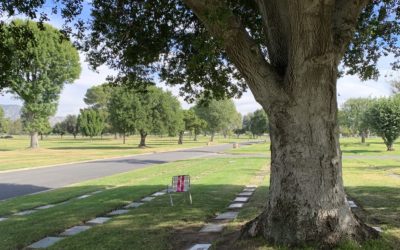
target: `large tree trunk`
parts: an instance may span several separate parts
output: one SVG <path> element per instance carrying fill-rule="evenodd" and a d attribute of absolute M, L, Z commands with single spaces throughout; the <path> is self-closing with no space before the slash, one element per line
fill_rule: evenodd
<path fill-rule="evenodd" d="M 244 235 L 253 235 L 261 234 L 269 241 L 273 243 L 295 246 L 310 242 L 320 247 L 333 246 L 342 240 L 352 238 L 356 240 L 363 240 L 376 233 L 356 218 L 349 207 L 343 187 L 341 157 L 341 153 L 339 145 L 339 131 L 337 123 L 336 78 L 336 69 L 328 66 L 304 69 L 303 74 L 293 73 L 296 77 L 291 78 L 287 84 L 293 87 L 291 103 L 277 103 L 273 106 L 265 105 L 270 120 L 271 154 L 271 171 L 269 195 L 265 211 L 257 218 L 246 226 L 243 231 Z"/>
<path fill-rule="evenodd" d="M 141 137 L 139 147 L 146 147 L 146 141 L 147 133 L 142 131 L 141 130 L 140 135 Z"/>
<path fill-rule="evenodd" d="M 196 132 L 194 135 L 194 139 L 192 140 L 197 141 L 197 138 L 198 134 Z"/>
<path fill-rule="evenodd" d="M 126 133 L 124 133 L 123 136 L 123 144 L 127 143 L 126 142 Z"/>
<path fill-rule="evenodd" d="M 33 132 L 31 133 L 30 134 L 30 148 L 37 148 L 39 147 L 38 136 L 38 132 Z"/>
<path fill-rule="evenodd" d="M 331 247 L 346 239 L 353 239 L 361 241 L 371 236 L 376 236 L 377 232 L 360 222 L 351 211 L 346 201 L 342 178 L 341 154 L 339 146 L 337 119 L 336 84 L 337 68 L 353 36 L 358 17 L 369 0 L 348 1 L 344 0 L 326 1 L 258 0 L 255 3 L 263 26 L 265 41 L 261 46 L 242 21 L 230 8 L 225 1 L 211 0 L 183 0 L 205 25 L 209 32 L 220 40 L 229 59 L 237 68 L 245 79 L 255 98 L 263 107 L 270 119 L 271 155 L 271 170 L 269 196 L 263 213 L 244 227 L 242 236 L 263 235 L 269 242 L 292 246 L 308 244 Z M 266 47 L 268 52 L 264 53 L 262 47 Z"/>

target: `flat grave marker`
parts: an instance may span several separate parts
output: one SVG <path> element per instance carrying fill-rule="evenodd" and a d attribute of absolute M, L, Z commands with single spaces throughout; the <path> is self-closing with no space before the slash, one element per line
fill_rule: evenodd
<path fill-rule="evenodd" d="M 19 216 L 28 215 L 33 213 L 37 211 L 35 210 L 26 210 L 24 211 L 23 211 L 15 213 L 15 215 Z"/>
<path fill-rule="evenodd" d="M 140 201 L 148 202 L 146 201 L 150 201 L 154 199 L 155 199 L 155 197 L 149 196 L 144 198 Z"/>
<path fill-rule="evenodd" d="M 123 207 L 125 208 L 136 208 L 144 204 L 145 203 L 139 202 L 133 202 L 125 206 Z"/>
<path fill-rule="evenodd" d="M 155 196 L 156 197 L 161 196 L 166 194 L 166 192 L 161 191 L 159 192 L 154 193 L 150 196 Z"/>
<path fill-rule="evenodd" d="M 244 187 L 243 192 L 253 192 L 257 189 L 255 188 L 245 188 Z"/>
<path fill-rule="evenodd" d="M 237 195 L 239 196 L 252 196 L 253 192 L 242 192 Z"/>
<path fill-rule="evenodd" d="M 235 198 L 236 199 L 232 202 L 247 202 L 249 198 L 247 197 L 239 197 Z"/>
<path fill-rule="evenodd" d="M 103 224 L 111 219 L 110 217 L 99 217 L 95 218 L 87 222 L 87 224 L 91 224 L 95 225 L 99 224 Z"/>
<path fill-rule="evenodd" d="M 1 217 L 0 218 L 0 222 L 3 221 L 7 220 L 9 218 Z"/>
<path fill-rule="evenodd" d="M 72 227 L 66 230 L 62 233 L 59 235 L 64 236 L 72 236 L 78 234 L 91 228 L 91 226 L 76 226 Z"/>
<path fill-rule="evenodd" d="M 83 195 L 76 198 L 78 199 L 84 199 L 89 197 L 92 195 L 87 194 L 85 195 Z"/>
<path fill-rule="evenodd" d="M 223 230 L 224 224 L 219 224 L 212 223 L 205 225 L 200 231 L 200 233 L 206 233 L 217 232 L 221 232 Z"/>
<path fill-rule="evenodd" d="M 242 208 L 244 205 L 244 203 L 233 203 L 231 204 L 230 204 L 228 208 L 231 209 Z"/>
<path fill-rule="evenodd" d="M 193 246 L 188 250 L 208 250 L 211 246 L 211 244 L 196 244 Z"/>
<path fill-rule="evenodd" d="M 220 214 L 214 219 L 219 220 L 232 220 L 236 218 L 238 214 L 238 212 L 227 212 Z"/>
<path fill-rule="evenodd" d="M 120 215 L 125 214 L 129 212 L 129 210 L 123 209 L 117 209 L 119 210 L 115 210 L 107 214 L 110 215 Z"/>
<path fill-rule="evenodd" d="M 45 248 L 49 247 L 59 241 L 65 238 L 62 237 L 46 237 L 34 243 L 27 247 L 30 248 L 37 249 L 41 248 Z"/>
<path fill-rule="evenodd" d="M 53 204 L 48 204 L 50 205 L 46 205 L 35 208 L 35 209 L 40 210 L 48 209 L 56 206 Z"/>

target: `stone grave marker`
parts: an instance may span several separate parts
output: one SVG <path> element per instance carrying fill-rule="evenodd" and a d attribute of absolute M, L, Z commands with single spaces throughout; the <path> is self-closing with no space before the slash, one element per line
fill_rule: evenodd
<path fill-rule="evenodd" d="M 232 202 L 247 202 L 249 198 L 247 197 L 239 197 L 235 198 L 236 199 Z"/>
<path fill-rule="evenodd" d="M 87 222 L 87 224 L 91 224 L 95 225 L 99 224 L 103 224 L 111 219 L 110 217 L 98 217 L 96 218 L 91 220 Z"/>
<path fill-rule="evenodd" d="M 66 230 L 62 233 L 59 235 L 64 236 L 72 236 L 78 234 L 91 228 L 91 226 L 76 226 L 72 227 Z"/>
<path fill-rule="evenodd" d="M 227 212 L 220 214 L 214 219 L 219 220 L 232 220 L 236 218 L 238 214 L 238 212 Z"/>
<path fill-rule="evenodd" d="M 110 215 L 120 215 L 125 214 L 129 212 L 129 210 L 123 209 L 117 209 L 119 210 L 115 210 L 107 214 Z"/>
<path fill-rule="evenodd" d="M 211 246 L 211 244 L 196 244 L 192 246 L 189 250 L 208 250 Z"/>
<path fill-rule="evenodd" d="M 125 208 L 136 208 L 144 204 L 145 203 L 139 202 L 133 202 L 125 206 L 123 207 Z"/>
<path fill-rule="evenodd" d="M 46 237 L 34 243 L 27 247 L 30 248 L 34 249 L 45 248 L 50 247 L 50 246 L 63 239 L 65 239 L 62 237 Z"/>
<path fill-rule="evenodd" d="M 221 232 L 223 230 L 224 224 L 219 224 L 212 223 L 205 225 L 200 231 L 200 233 L 206 233 L 217 232 Z"/>

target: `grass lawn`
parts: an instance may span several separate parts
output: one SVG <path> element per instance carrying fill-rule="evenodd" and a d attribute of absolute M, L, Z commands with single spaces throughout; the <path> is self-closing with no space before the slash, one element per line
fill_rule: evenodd
<path fill-rule="evenodd" d="M 192 188 L 193 206 L 183 201 L 183 196 L 178 194 L 174 196 L 175 207 L 170 207 L 168 195 L 161 197 L 105 224 L 92 229 L 76 236 L 68 238 L 54 245 L 53 249 L 143 249 L 173 249 L 169 240 L 176 230 L 189 227 L 199 229 L 207 219 L 224 210 L 237 193 L 247 184 L 262 167 L 266 168 L 267 160 L 258 158 L 228 159 L 217 158 L 211 159 L 182 161 L 160 165 L 82 183 L 62 189 L 0 202 L 0 215 L 8 215 L 13 212 L 62 201 L 86 192 L 108 187 L 112 188 L 88 198 L 80 200 L 74 200 L 69 203 L 61 205 L 26 216 L 12 216 L 7 220 L 0 223 L 0 249 L 20 249 L 48 235 L 53 235 L 61 232 L 68 227 L 81 224 L 86 221 L 129 203 L 166 187 L 171 182 L 171 176 L 179 174 L 190 174 L 192 178 Z"/>
<path fill-rule="evenodd" d="M 122 139 L 115 139 L 112 137 L 90 139 L 78 137 L 76 139 L 66 136 L 62 139 L 59 137 L 49 137 L 39 142 L 41 148 L 33 150 L 28 148 L 29 144 L 29 140 L 28 136 L 17 136 L 16 138 L 10 139 L 0 139 L 0 171 L 43 166 L 57 164 L 107 158 L 113 157 L 155 152 L 175 150 L 182 148 L 188 148 L 205 146 L 210 137 L 199 136 L 199 141 L 193 141 L 191 137 L 185 137 L 182 145 L 177 145 L 177 138 L 152 136 L 148 136 L 147 141 L 148 147 L 143 149 L 137 147 L 140 138 L 136 136 L 129 137 L 126 144 L 122 144 Z M 226 143 L 239 140 L 234 138 L 225 138 L 217 136 L 214 144 Z M 247 141 L 250 139 L 244 138 L 238 141 Z"/>
<path fill-rule="evenodd" d="M 391 156 L 396 156 L 400 157 L 400 140 L 394 144 L 395 151 L 387 151 L 386 147 L 381 138 L 367 138 L 365 144 L 360 143 L 360 138 L 341 138 L 340 141 L 341 145 L 341 149 L 344 156 L 380 156 L 384 155 Z M 264 143 L 256 144 L 249 146 L 244 146 L 237 149 L 232 149 L 227 152 L 235 154 L 265 154 L 269 157 L 270 143 L 268 140 Z"/>
<path fill-rule="evenodd" d="M 0 216 L 46 204 L 60 202 L 94 190 L 112 188 L 83 200 L 73 199 L 70 203 L 58 206 L 26 216 L 13 216 L 8 220 L 0 222 L 0 249 L 17 249 L 22 248 L 46 236 L 54 235 L 71 226 L 82 224 L 86 221 L 163 188 L 170 183 L 171 176 L 179 174 L 190 174 L 193 179 L 192 193 L 194 202 L 192 206 L 185 202 L 182 195 L 174 195 L 175 206 L 170 208 L 168 196 L 162 196 L 136 209 L 125 215 L 119 216 L 107 223 L 57 243 L 50 249 L 173 249 L 184 244 L 186 232 L 196 232 L 211 218 L 220 212 L 224 212 L 234 197 L 254 176 L 259 170 L 266 167 L 268 160 L 258 157 L 250 158 L 227 158 L 197 159 L 159 165 L 130 172 L 77 184 L 73 186 L 35 195 L 16 198 L 0 203 Z M 348 242 L 341 245 L 338 249 L 348 250 L 365 249 L 370 250 L 399 249 L 400 243 L 400 175 L 400 157 L 385 158 L 385 156 L 397 156 L 391 152 L 386 152 L 383 144 L 377 139 L 370 139 L 369 145 L 360 145 L 356 139 L 342 139 L 342 149 L 345 154 L 353 157 L 343 159 L 343 171 L 346 193 L 361 207 L 353 211 L 367 223 L 374 226 L 380 226 L 384 231 L 381 239 L 369 241 L 361 246 Z M 258 215 L 263 208 L 268 187 L 268 175 L 250 201 L 240 212 L 239 217 L 228 226 L 219 239 L 213 242 L 213 249 L 286 249 L 265 245 L 262 238 L 242 241 L 233 241 L 241 225 Z M 261 144 L 236 149 L 231 151 L 245 150 L 245 154 L 258 154 L 267 144 Z M 396 143 L 396 147 L 400 150 L 400 145 Z"/>

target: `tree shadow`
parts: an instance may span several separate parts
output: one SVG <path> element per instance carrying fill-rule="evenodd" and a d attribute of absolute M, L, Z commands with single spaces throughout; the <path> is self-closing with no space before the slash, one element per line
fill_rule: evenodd
<path fill-rule="evenodd" d="M 0 183 L 0 202 L 3 200 L 18 196 L 34 193 L 42 191 L 48 190 L 51 188 L 46 187 L 31 185 L 25 185 L 9 183 Z"/>
<path fill-rule="evenodd" d="M 363 149 L 357 150 L 359 149 L 355 150 L 356 149 L 352 150 L 346 149 L 341 151 L 343 152 L 341 153 L 348 154 L 356 154 L 373 153 L 382 153 L 387 151 L 381 150 L 371 150 Z"/>

